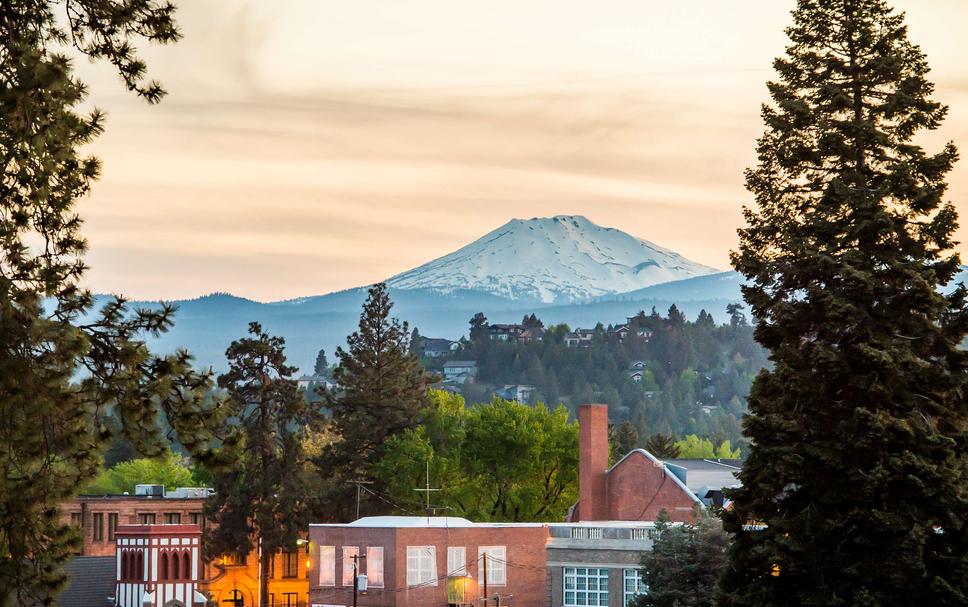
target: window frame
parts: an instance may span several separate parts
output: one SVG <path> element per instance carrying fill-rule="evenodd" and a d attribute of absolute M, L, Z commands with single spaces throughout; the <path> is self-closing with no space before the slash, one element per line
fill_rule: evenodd
<path fill-rule="evenodd" d="M 96 512 L 92 514 L 92 540 L 96 542 L 103 542 L 105 537 L 104 528 L 104 512 Z"/>
<path fill-rule="evenodd" d="M 563 607 L 608 607 L 608 601 L 609 569 L 596 567 L 562 567 L 562 603 Z M 595 579 L 595 590 L 589 590 L 589 583 L 591 579 Z M 580 587 L 579 579 L 584 581 L 584 588 Z M 591 602 L 590 598 L 594 594 L 596 602 Z M 584 601 L 579 600 L 579 595 L 584 595 Z M 573 582 L 573 587 L 569 589 L 569 581 Z M 573 595 L 569 602 L 569 593 Z"/>
<path fill-rule="evenodd" d="M 336 587 L 336 545 L 319 545 L 319 574 L 317 582 L 319 587 Z M 324 581 L 324 572 L 330 574 Z"/>
<path fill-rule="evenodd" d="M 407 546 L 407 588 L 430 586 L 438 586 L 436 560 L 436 546 Z M 423 579 L 423 574 L 425 569 L 423 559 L 425 558 L 429 561 L 429 565 L 426 569 L 427 579 Z M 411 568 L 411 563 L 412 559 L 416 559 L 417 569 Z"/>
<path fill-rule="evenodd" d="M 354 587 L 353 562 L 353 556 L 360 557 L 360 547 L 357 545 L 345 545 L 341 547 L 341 562 L 342 566 L 341 577 L 341 585 L 344 587 Z M 357 560 L 357 576 L 363 570 Z"/>
<path fill-rule="evenodd" d="M 112 513 L 108 513 L 108 532 L 107 537 L 109 542 L 116 542 L 116 532 L 119 522 L 119 513 L 115 512 L 110 512 Z"/>
<path fill-rule="evenodd" d="M 478 546 L 478 583 L 483 587 L 483 565 L 484 553 L 488 554 L 488 579 L 487 583 L 489 587 L 503 587 L 507 586 L 507 546 Z M 500 581 L 493 579 L 496 572 L 500 572 L 501 576 Z M 494 566 L 499 564 L 499 568 Z M 494 554 L 496 552 L 501 555 Z"/>
<path fill-rule="evenodd" d="M 463 576 L 467 575 L 467 571 L 466 546 L 449 546 L 447 549 L 447 573 L 448 577 L 457 576 Z M 451 557 L 458 554 L 460 555 L 460 564 L 455 567 L 455 559 Z"/>
<path fill-rule="evenodd" d="M 384 588 L 385 584 L 384 561 L 384 550 L 383 546 L 368 546 L 366 549 L 366 562 L 365 564 L 367 576 L 367 583 L 368 587 L 379 588 Z M 379 563 L 379 572 L 378 581 L 374 581 L 373 573 L 375 570 L 375 563 Z M 377 552 L 380 556 L 375 558 Z"/>
<path fill-rule="evenodd" d="M 623 568 L 623 605 L 628 606 L 631 600 L 648 592 L 648 587 L 642 577 L 640 569 L 630 568 Z M 636 584 L 634 591 L 629 591 L 629 582 L 634 580 Z"/>

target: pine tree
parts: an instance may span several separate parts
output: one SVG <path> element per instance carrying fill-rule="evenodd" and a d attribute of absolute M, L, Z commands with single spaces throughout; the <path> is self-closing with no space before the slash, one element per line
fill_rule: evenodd
<path fill-rule="evenodd" d="M 478 341 L 486 335 L 488 325 L 488 321 L 486 317 L 482 312 L 478 312 L 469 321 L 470 326 L 469 337 L 470 341 Z"/>
<path fill-rule="evenodd" d="M 664 459 L 673 459 L 679 457 L 680 453 L 679 447 L 677 446 L 675 437 L 661 433 L 657 433 L 648 438 L 643 448 L 656 457 Z"/>
<path fill-rule="evenodd" d="M 59 506 L 97 476 L 106 446 L 120 433 L 145 455 L 160 456 L 170 444 L 159 428 L 164 423 L 188 450 L 206 453 L 218 402 L 204 398 L 212 382 L 192 370 L 190 356 L 184 352 L 165 357 L 153 356 L 144 345 L 144 335 L 164 332 L 172 325 L 173 307 L 132 311 L 123 299 L 113 299 L 96 312 L 92 294 L 81 287 L 86 246 L 76 203 L 89 194 L 101 163 L 80 150 L 100 134 L 105 123 L 100 111 L 81 112 L 88 90 L 75 76 L 66 52 L 70 46 L 92 59 L 107 59 L 118 71 L 126 88 L 152 103 L 165 93 L 158 84 L 144 81 L 145 66 L 132 45 L 137 37 L 165 44 L 178 38 L 171 5 L 153 0 L 60 2 L 52 0 L 11 0 L 0 3 L 0 203 L 0 521 L 0 605 L 53 604 L 66 581 L 63 565 L 79 547 L 79 535 L 61 519 Z"/>
<path fill-rule="evenodd" d="M 314 374 L 318 377 L 328 377 L 329 373 L 329 364 L 326 355 L 325 350 L 321 349 L 318 353 L 314 365 Z"/>
<path fill-rule="evenodd" d="M 339 513 L 344 519 L 352 516 L 345 488 L 337 485 L 369 475 L 369 467 L 380 458 L 387 440 L 416 425 L 427 402 L 427 390 L 438 378 L 425 371 L 416 355 L 408 351 L 409 328 L 407 323 L 390 317 L 392 305 L 385 284 L 380 283 L 370 288 L 360 318 L 358 330 L 347 338 L 348 350 L 337 348 L 339 363 L 334 372 L 334 379 L 341 389 L 338 393 L 325 395 L 332 414 L 333 427 L 342 439 L 317 461 L 324 476 L 329 478 L 332 499 L 343 508 Z M 330 505 L 329 517 L 335 512 Z"/>
<path fill-rule="evenodd" d="M 933 99 L 927 61 L 920 49 L 908 41 L 903 18 L 881 0 L 798 1 L 786 55 L 774 62 L 780 78 L 769 85 L 773 103 L 762 110 L 767 127 L 758 145 L 759 165 L 747 172 L 747 187 L 756 196 L 732 264 L 749 279 L 743 292 L 757 322 L 755 338 L 772 352 L 773 369 L 760 374 L 752 389 L 744 428 L 751 445 L 725 526 L 735 539 L 722 583 L 725 605 L 861 605 L 865 606 L 958 605 L 968 604 L 968 409 L 965 404 L 966 354 L 958 348 L 968 326 L 963 286 L 944 296 L 938 290 L 955 276 L 960 260 L 952 251 L 957 212 L 944 199 L 946 175 L 957 158 L 952 144 L 931 155 L 914 142 L 915 134 L 938 127 L 947 110 Z"/>
<path fill-rule="evenodd" d="M 630 421 L 626 420 L 619 425 L 609 425 L 610 461 L 615 462 L 626 456 L 630 452 L 635 449 L 639 438 L 638 432 L 634 425 Z"/>
<path fill-rule="evenodd" d="M 258 547 L 260 555 L 260 594 L 263 607 L 269 606 L 267 589 L 271 560 L 276 553 L 285 548 L 295 548 L 300 533 L 309 523 L 307 499 L 309 492 L 304 471 L 305 457 L 303 440 L 308 431 L 321 430 L 324 417 L 318 410 L 309 406 L 292 375 L 296 369 L 286 364 L 283 339 L 266 334 L 258 323 L 249 324 L 249 336 L 233 342 L 226 351 L 230 370 L 218 378 L 218 385 L 227 392 L 229 416 L 220 434 L 225 437 L 219 458 L 225 467 L 213 476 L 215 494 L 205 502 L 205 516 L 215 525 L 209 525 L 206 534 L 205 550 L 209 558 L 227 554 L 248 554 Z"/>

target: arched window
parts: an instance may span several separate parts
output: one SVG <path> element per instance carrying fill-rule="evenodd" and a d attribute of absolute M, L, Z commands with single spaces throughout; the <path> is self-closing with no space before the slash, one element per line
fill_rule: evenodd
<path fill-rule="evenodd" d="M 182 560 L 183 558 L 182 578 L 185 580 L 190 580 L 193 578 L 192 571 L 192 561 L 190 552 L 186 551 L 183 551 Z"/>
<path fill-rule="evenodd" d="M 159 559 L 159 580 L 167 580 L 169 577 L 169 569 L 168 556 L 167 552 L 162 552 Z"/>
<path fill-rule="evenodd" d="M 138 550 L 135 557 L 134 561 L 135 565 L 135 570 L 133 575 L 133 579 L 140 581 L 144 581 L 144 555 L 142 550 Z"/>
<path fill-rule="evenodd" d="M 169 579 L 178 579 L 180 574 L 180 567 L 179 552 L 173 552 L 169 554 L 170 562 Z"/>

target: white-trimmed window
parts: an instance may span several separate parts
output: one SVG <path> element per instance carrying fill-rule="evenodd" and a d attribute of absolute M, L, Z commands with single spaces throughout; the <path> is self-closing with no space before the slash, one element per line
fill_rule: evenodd
<path fill-rule="evenodd" d="M 367 547 L 366 552 L 366 562 L 367 582 L 368 586 L 376 588 L 384 588 L 384 551 L 383 547 Z"/>
<path fill-rule="evenodd" d="M 436 551 L 434 546 L 407 546 L 407 583 L 409 587 L 420 585 L 437 586 L 436 559 Z"/>
<path fill-rule="evenodd" d="M 606 607 L 608 603 L 608 570 L 603 568 L 584 568 L 564 567 L 564 607 Z"/>
<path fill-rule="evenodd" d="M 493 586 L 504 586 L 507 582 L 506 568 L 507 562 L 505 546 L 481 546 L 478 550 L 478 572 L 479 584 L 483 585 L 485 565 L 484 567 L 485 554 L 487 559 L 487 571 L 488 585 Z"/>
<path fill-rule="evenodd" d="M 466 548 L 462 546 L 458 547 L 448 547 L 447 558 L 447 570 L 448 576 L 462 576 L 467 574 L 466 565 Z"/>
<path fill-rule="evenodd" d="M 633 598 L 647 593 L 647 587 L 641 575 L 641 571 L 637 569 L 624 569 L 623 575 L 624 579 L 624 605 L 628 605 Z"/>
<path fill-rule="evenodd" d="M 336 546 L 319 546 L 319 585 L 332 587 L 336 585 Z"/>
<path fill-rule="evenodd" d="M 342 585 L 352 587 L 354 584 L 354 557 L 359 557 L 359 547 L 355 546 L 342 546 Z"/>

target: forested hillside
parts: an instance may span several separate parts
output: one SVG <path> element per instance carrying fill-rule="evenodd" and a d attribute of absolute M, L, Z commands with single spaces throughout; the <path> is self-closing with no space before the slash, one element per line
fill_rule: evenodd
<path fill-rule="evenodd" d="M 599 324 L 590 340 L 580 346 L 566 344 L 565 337 L 573 330 L 566 325 L 546 326 L 541 340 L 523 341 L 493 339 L 485 330 L 471 331 L 473 338 L 462 340 L 460 348 L 444 357 L 423 360 L 428 367 L 439 372 L 449 360 L 474 360 L 477 365 L 476 381 L 450 387 L 461 392 L 469 404 L 487 402 L 506 385 L 523 384 L 536 387 L 528 401 L 564 405 L 574 412 L 579 403 L 598 402 L 608 403 L 612 423 L 631 422 L 638 432 L 640 445 L 653 433 L 708 436 L 716 443 L 728 439 L 735 445 L 741 442 L 740 418 L 746 407 L 746 396 L 753 378 L 768 362 L 764 351 L 753 341 L 753 330 L 739 306 L 729 306 L 730 323 L 719 325 L 703 310 L 695 321 L 688 321 L 674 304 L 663 317 L 653 309 L 650 315 L 643 312 L 623 323 L 631 332 L 623 339 L 609 330 L 612 326 Z M 631 376 L 635 362 L 644 363 L 640 380 Z M 525 323 L 540 326 L 540 319 L 526 316 Z"/>

